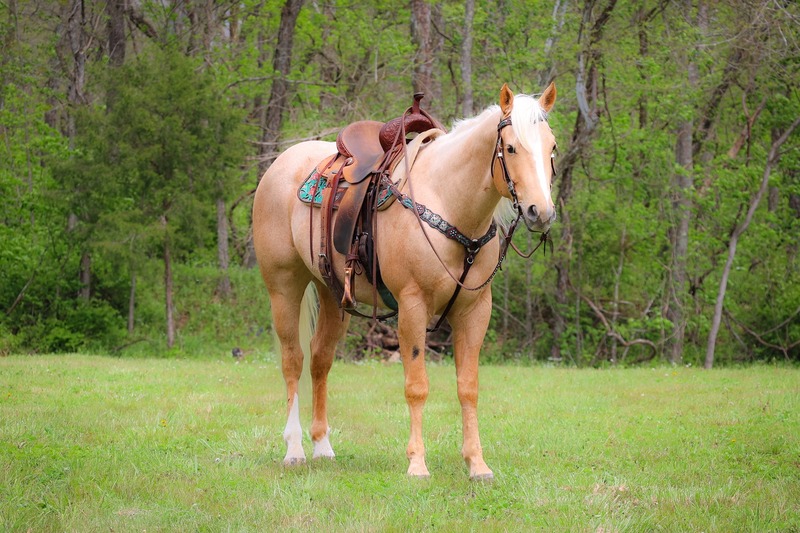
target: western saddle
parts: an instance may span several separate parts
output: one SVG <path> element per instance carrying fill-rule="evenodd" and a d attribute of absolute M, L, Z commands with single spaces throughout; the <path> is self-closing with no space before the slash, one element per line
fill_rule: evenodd
<path fill-rule="evenodd" d="M 301 188 L 300 193 L 311 186 L 311 205 L 321 195 L 321 229 L 318 258 L 320 273 L 344 311 L 359 316 L 366 316 L 356 310 L 355 287 L 355 276 L 364 272 L 373 289 L 372 318 L 386 318 L 397 313 L 397 303 L 382 281 L 375 251 L 375 215 L 379 207 L 386 207 L 393 198 L 381 184 L 391 176 L 398 163 L 406 157 L 409 168 L 421 144 L 431 140 L 443 132 L 443 126 L 419 106 L 423 93 L 416 93 L 412 105 L 403 115 L 385 123 L 374 121 L 359 121 L 346 126 L 339 134 L 336 141 L 337 154 L 322 161 Z M 332 268 L 333 250 L 345 256 L 344 280 L 339 280 Z M 377 316 L 378 295 L 394 312 L 382 317 Z M 310 208 L 311 257 L 314 258 L 313 217 L 314 209 Z M 410 144 L 406 136 L 411 132 L 419 135 Z M 333 210 L 339 211 L 334 223 Z"/>

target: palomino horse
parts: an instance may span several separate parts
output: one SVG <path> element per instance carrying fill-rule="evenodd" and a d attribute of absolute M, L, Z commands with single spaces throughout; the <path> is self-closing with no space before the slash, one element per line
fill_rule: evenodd
<path fill-rule="evenodd" d="M 460 122 L 421 150 L 403 188 L 407 202 L 422 204 L 476 243 L 482 235 L 484 247 L 472 254 L 471 267 L 453 304 L 447 317 L 452 328 L 458 397 L 462 408 L 463 440 L 462 453 L 472 479 L 491 479 L 494 475 L 484 461 L 479 435 L 477 415 L 479 354 L 491 316 L 492 296 L 489 282 L 505 252 L 500 236 L 493 238 L 497 212 L 511 212 L 532 231 L 546 232 L 556 217 L 550 189 L 553 172 L 552 159 L 556 143 L 546 118 L 557 97 L 552 83 L 539 98 L 513 94 L 505 84 L 500 93 L 500 105 L 487 108 L 480 115 Z M 270 295 L 275 328 L 280 342 L 288 405 L 284 437 L 287 447 L 284 465 L 305 463 L 299 414 L 298 382 L 303 366 L 299 324 L 304 293 L 310 283 L 316 284 L 319 301 L 318 321 L 311 341 L 312 417 L 311 434 L 314 458 L 333 458 L 327 414 L 327 376 L 333 362 L 335 346 L 347 330 L 350 316 L 343 313 L 323 279 L 316 259 L 312 254 L 309 206 L 298 200 L 298 188 L 318 162 L 336 153 L 334 142 L 308 141 L 293 146 L 280 155 L 263 176 L 254 198 L 253 227 L 255 249 L 262 275 Z M 410 414 L 410 437 L 407 449 L 408 475 L 428 477 L 422 431 L 422 415 L 429 388 L 425 364 L 426 327 L 434 316 L 444 311 L 458 283 L 454 275 L 463 272 L 469 247 L 422 223 L 417 211 L 398 200 L 377 215 L 375 245 L 383 281 L 398 303 L 398 333 L 405 378 L 405 395 Z M 372 302 L 375 294 L 363 274 L 356 277 L 356 296 L 359 302 Z M 341 256 L 333 258 L 333 270 L 341 278 L 345 260 Z M 514 208 L 500 210 L 504 203 Z"/>

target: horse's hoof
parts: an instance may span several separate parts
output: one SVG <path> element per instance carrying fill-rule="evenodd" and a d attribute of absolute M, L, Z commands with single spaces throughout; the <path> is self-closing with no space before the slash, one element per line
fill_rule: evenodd
<path fill-rule="evenodd" d="M 335 455 L 333 454 L 328 455 L 326 454 L 317 454 L 313 455 L 313 460 L 321 460 L 334 461 L 335 459 Z"/>
<path fill-rule="evenodd" d="M 407 471 L 407 475 L 411 478 L 422 479 L 430 479 L 430 474 L 424 462 L 410 465 Z"/>
<path fill-rule="evenodd" d="M 327 435 L 326 435 L 318 441 L 314 441 L 313 459 L 317 459 L 321 458 L 328 459 L 333 459 L 335 455 Z"/>
<path fill-rule="evenodd" d="M 486 482 L 486 483 L 494 481 L 494 476 L 492 472 L 487 472 L 489 473 L 478 474 L 470 476 L 470 481 L 479 482 Z"/>
<path fill-rule="evenodd" d="M 286 467 L 294 467 L 301 466 L 306 464 L 306 459 L 303 457 L 292 457 L 284 459 L 283 464 Z"/>

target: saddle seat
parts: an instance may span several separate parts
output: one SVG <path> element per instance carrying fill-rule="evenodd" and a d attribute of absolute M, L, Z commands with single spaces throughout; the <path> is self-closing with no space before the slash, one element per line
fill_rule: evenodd
<path fill-rule="evenodd" d="M 376 121 L 359 121 L 346 126 L 337 137 L 336 144 L 339 154 L 353 161 L 345 165 L 342 176 L 348 183 L 355 184 L 359 183 L 367 177 L 371 172 L 376 171 L 386 152 L 381 144 L 379 136 L 384 123 Z"/>

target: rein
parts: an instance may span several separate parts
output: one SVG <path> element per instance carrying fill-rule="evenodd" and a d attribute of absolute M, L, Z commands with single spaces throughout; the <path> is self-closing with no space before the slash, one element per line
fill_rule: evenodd
<path fill-rule="evenodd" d="M 446 272 L 456 283 L 456 288 L 434 327 L 426 330 L 430 332 L 438 330 L 455 302 L 460 290 L 477 291 L 486 287 L 493 279 L 501 268 L 510 245 L 520 257 L 529 258 L 544 243 L 548 241 L 549 232 L 543 233 L 537 246 L 525 256 L 512 242 L 513 235 L 523 215 L 513 182 L 510 176 L 503 154 L 503 142 L 500 131 L 512 123 L 509 116 L 500 121 L 497 127 L 496 149 L 493 154 L 490 168 L 493 178 L 495 161 L 499 159 L 505 183 L 512 198 L 513 206 L 518 215 L 510 225 L 507 233 L 501 230 L 504 236 L 497 264 L 487 279 L 478 286 L 470 287 L 463 283 L 477 255 L 484 245 L 493 239 L 496 234 L 496 225 L 493 220 L 487 233 L 477 239 L 470 239 L 441 217 L 413 199 L 413 188 L 408 167 L 406 172 L 410 195 L 402 194 L 385 175 L 382 179 L 390 191 L 404 207 L 414 212 L 421 230 L 432 250 Z M 423 221 L 449 238 L 458 242 L 465 248 L 465 257 L 461 276 L 456 278 L 442 259 L 424 228 Z M 403 127 L 403 137 L 405 132 Z"/>

